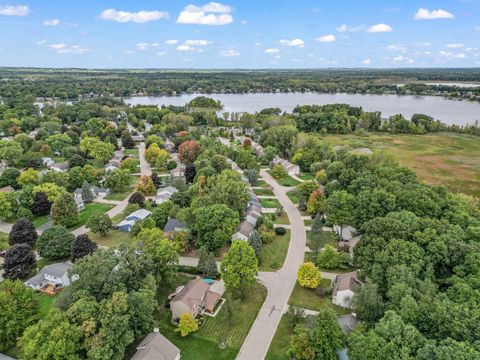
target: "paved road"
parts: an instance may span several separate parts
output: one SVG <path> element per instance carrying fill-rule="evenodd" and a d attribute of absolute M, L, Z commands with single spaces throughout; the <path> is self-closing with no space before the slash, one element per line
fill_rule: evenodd
<path fill-rule="evenodd" d="M 280 202 L 288 216 L 291 226 L 291 240 L 289 246 L 288 254 L 285 262 L 283 268 L 276 272 L 259 272 L 258 279 L 268 288 L 268 295 L 237 357 L 238 360 L 257 360 L 264 359 L 283 313 L 287 307 L 288 301 L 294 286 L 297 279 L 297 269 L 303 262 L 306 243 L 306 237 L 304 223 L 302 218 L 297 208 L 289 199 L 286 194 L 291 188 L 280 186 L 265 170 L 261 170 L 260 174 L 267 183 L 273 188 L 273 192 Z"/>
<path fill-rule="evenodd" d="M 146 161 L 144 156 L 145 150 L 145 143 L 143 142 L 138 145 L 139 152 L 139 156 L 140 164 L 141 175 L 146 175 L 151 176 L 152 174 L 151 168 L 147 161 Z"/>

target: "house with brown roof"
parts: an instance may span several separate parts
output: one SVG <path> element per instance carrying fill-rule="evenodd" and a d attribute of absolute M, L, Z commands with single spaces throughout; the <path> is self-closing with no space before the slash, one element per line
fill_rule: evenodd
<path fill-rule="evenodd" d="M 180 349 L 178 348 L 164 336 L 160 333 L 158 329 L 154 329 L 154 332 L 147 335 L 137 347 L 137 351 L 130 360 L 180 360 Z"/>
<path fill-rule="evenodd" d="M 212 281 L 208 279 L 197 278 L 192 280 L 185 285 L 177 288 L 175 292 L 169 296 L 170 302 L 170 307 L 172 314 L 172 319 L 179 319 L 182 314 L 189 313 L 195 318 L 204 311 L 213 312 L 225 290 L 224 284 L 222 280 L 218 281 Z"/>
<path fill-rule="evenodd" d="M 334 282 L 332 296 L 332 303 L 341 307 L 346 308 L 351 308 L 351 300 L 353 296 L 359 289 L 363 284 L 357 277 L 357 271 L 353 271 L 348 273 L 336 275 Z"/>

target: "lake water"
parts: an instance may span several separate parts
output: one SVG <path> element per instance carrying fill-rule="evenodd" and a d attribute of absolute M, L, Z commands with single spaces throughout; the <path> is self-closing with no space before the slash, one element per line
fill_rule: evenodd
<path fill-rule="evenodd" d="M 339 93 L 335 94 L 301 93 L 280 93 L 276 94 L 264 93 L 255 94 L 192 94 L 177 96 L 160 96 L 156 97 L 142 96 L 126 98 L 125 103 L 132 105 L 174 105 L 179 106 L 184 105 L 197 96 L 204 95 L 221 101 L 224 107 L 222 111 L 231 112 L 248 112 L 253 113 L 269 107 L 277 107 L 285 111 L 291 112 L 294 107 L 300 104 L 305 105 L 320 104 L 345 103 L 355 106 L 361 106 L 366 111 L 381 111 L 383 118 L 397 114 L 402 114 L 409 118 L 415 113 L 427 114 L 445 123 L 450 124 L 464 125 L 480 119 L 480 103 L 445 99 L 441 97 L 431 96 L 368 95 Z"/>

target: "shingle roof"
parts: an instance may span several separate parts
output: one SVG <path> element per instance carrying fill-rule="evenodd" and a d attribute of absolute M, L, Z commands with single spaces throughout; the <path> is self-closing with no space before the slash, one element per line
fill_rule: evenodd
<path fill-rule="evenodd" d="M 333 296 L 336 296 L 337 292 L 340 291 L 350 290 L 354 292 L 357 291 L 358 287 L 362 284 L 361 283 L 357 278 L 357 273 L 358 272 L 355 271 L 347 273 L 343 274 L 340 274 L 335 277 L 333 291 Z"/>
<path fill-rule="evenodd" d="M 158 332 L 154 332 L 147 335 L 144 339 L 137 347 L 137 351 L 131 359 L 132 360 L 173 360 L 180 354 L 180 350 L 164 336 Z"/>
<path fill-rule="evenodd" d="M 177 231 L 175 230 L 179 228 L 182 229 L 186 229 L 187 227 L 187 225 L 185 223 L 178 220 L 174 218 L 169 218 L 164 228 L 164 232 L 168 232 Z"/>

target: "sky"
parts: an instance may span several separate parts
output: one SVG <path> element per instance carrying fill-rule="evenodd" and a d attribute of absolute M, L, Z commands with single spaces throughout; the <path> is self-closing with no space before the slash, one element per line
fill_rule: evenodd
<path fill-rule="evenodd" d="M 205 69 L 238 68 L 362 68 L 443 67 L 480 67 L 480 0 L 429 0 L 417 1 L 341 0 L 333 1 L 293 0 L 226 0 L 219 3 L 195 0 L 104 1 L 82 0 L 75 1 L 63 0 L 0 0 L 0 66 L 69 67 L 94 68 L 201 68 Z"/>

